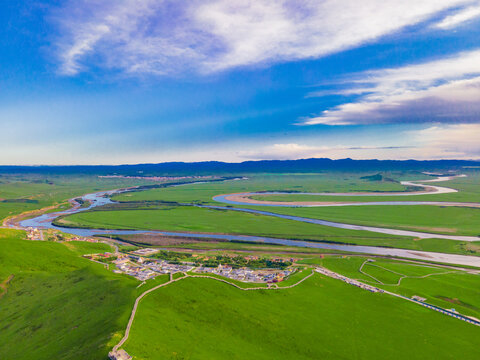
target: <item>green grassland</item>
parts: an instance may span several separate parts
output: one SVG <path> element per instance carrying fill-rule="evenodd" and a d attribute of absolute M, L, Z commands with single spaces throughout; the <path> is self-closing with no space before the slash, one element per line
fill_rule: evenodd
<path fill-rule="evenodd" d="M 379 226 L 444 234 L 473 235 L 480 235 L 480 209 L 470 208 L 426 206 L 383 206 L 294 208 L 267 208 L 273 212 L 364 225 Z M 168 201 L 184 203 L 213 203 L 212 197 L 219 194 L 261 190 L 324 191 L 372 191 L 377 190 L 388 191 L 398 187 L 405 189 L 397 183 L 362 180 L 360 175 L 346 175 L 337 182 L 331 173 L 322 175 L 257 176 L 247 180 L 159 189 L 123 194 L 113 197 L 117 201 Z M 434 195 L 399 197 L 334 197 L 298 195 L 293 194 L 287 195 L 256 196 L 256 198 L 269 199 L 283 201 L 293 200 L 330 201 L 386 201 L 390 200 L 409 201 L 419 200 L 446 201 L 474 201 L 478 198 L 480 202 L 480 174 L 470 171 L 468 177 L 456 179 L 436 184 L 443 186 L 449 186 L 459 189 L 458 193 Z M 258 210 L 262 206 L 247 206 Z"/>
<path fill-rule="evenodd" d="M 37 242 L 22 240 L 23 234 L 12 230 L 0 230 L 0 283 L 12 276 L 5 293 L 0 298 L 0 358 L 6 360 L 95 359 L 105 359 L 112 345 L 112 338 L 118 339 L 126 324 L 134 300 L 140 291 L 136 289 L 138 282 L 132 278 L 107 271 L 103 266 L 81 258 L 80 254 L 109 250 L 106 244 Z"/>
<path fill-rule="evenodd" d="M 410 206 L 406 205 L 397 205 L 393 206 L 379 205 L 371 205 L 367 206 L 323 207 L 287 208 L 269 208 L 270 212 L 345 223 L 363 225 L 394 228 L 424 232 L 443 234 L 461 235 L 480 236 L 480 208 L 446 207 L 423 205 Z"/>
<path fill-rule="evenodd" d="M 412 303 L 383 294 L 374 294 L 336 280 L 316 274 L 295 288 L 284 290 L 268 290 L 242 291 L 226 284 L 210 279 L 188 278 L 154 292 L 142 300 L 129 337 L 124 347 L 137 360 L 158 359 L 366 359 L 423 359 L 427 358 L 444 359 L 477 359 L 480 354 L 476 340 L 480 335 L 480 328 L 429 310 Z"/>
<path fill-rule="evenodd" d="M 389 236 L 359 231 L 352 231 L 305 223 L 268 216 L 228 210 L 209 209 L 189 206 L 160 206 L 156 209 L 109 211 L 96 211 L 82 212 L 59 219 L 56 224 L 64 226 L 77 227 L 86 227 L 112 229 L 131 229 L 164 230 L 207 233 L 224 233 L 280 237 L 284 236 L 294 239 L 306 239 L 321 240 L 331 237 L 339 240 L 343 237 L 352 236 L 381 239 Z"/>
<path fill-rule="evenodd" d="M 480 247 L 472 247 L 472 244 L 451 240 L 426 239 L 416 240 L 412 238 L 380 234 L 364 231 L 348 230 L 306 223 L 263 215 L 252 214 L 229 210 L 221 210 L 201 208 L 188 206 L 158 206 L 155 210 L 150 208 L 146 210 L 94 211 L 79 213 L 58 219 L 55 223 L 61 226 L 107 229 L 132 229 L 174 231 L 208 233 L 222 233 L 248 235 L 304 240 L 335 242 L 362 245 L 394 247 L 430 251 L 437 251 L 464 254 L 480 254 Z"/>
<path fill-rule="evenodd" d="M 314 201 L 337 202 L 341 201 L 356 202 L 396 201 L 442 201 L 465 202 L 480 202 L 480 171 L 466 171 L 467 177 L 457 178 L 447 181 L 430 183 L 430 185 L 436 186 L 453 188 L 459 191 L 455 193 L 424 195 L 394 196 L 360 196 L 343 196 L 313 195 L 291 194 L 265 195 L 257 195 L 251 197 L 255 199 L 265 201 L 269 200 L 272 201 L 289 202 L 298 201 Z M 344 192 L 354 192 L 358 191 L 352 187 Z M 410 175 L 400 180 L 413 180 Z M 320 192 L 334 192 L 327 188 Z M 429 177 L 424 175 L 420 180 L 428 179 Z M 379 182 L 370 182 L 376 186 Z M 421 188 L 414 189 L 421 191 Z"/>
<path fill-rule="evenodd" d="M 371 284 L 408 297 L 416 295 L 426 298 L 427 302 L 444 308 L 454 308 L 462 314 L 476 317 L 480 319 L 480 275 L 437 266 L 428 264 L 423 265 L 390 259 L 377 259 L 373 262 L 365 264 L 361 274 L 360 268 L 367 258 L 362 256 L 326 256 L 322 259 L 315 258 L 301 262 L 311 264 L 316 263 L 336 272 Z M 398 281 L 402 276 L 392 272 L 396 272 L 405 276 L 397 286 Z M 378 283 L 367 275 L 374 277 L 383 283 Z"/>
<path fill-rule="evenodd" d="M 146 183 L 146 181 L 135 179 L 107 178 L 99 178 L 95 176 L 79 176 L 81 175 L 63 176 L 53 175 L 48 177 L 35 175 L 4 175 L 0 177 L 0 220 L 8 216 L 59 204 L 71 198 L 94 192 L 105 190 L 109 190 L 136 185 L 141 185 Z"/>
<path fill-rule="evenodd" d="M 212 197 L 216 195 L 240 192 L 263 191 L 286 191 L 309 192 L 329 191 L 333 192 L 354 191 L 404 191 L 405 187 L 395 182 L 376 182 L 360 179 L 364 174 L 332 173 L 327 173 L 323 174 L 269 174 L 248 176 L 248 179 L 244 180 L 199 184 L 126 193 L 114 196 L 113 199 L 117 201 L 168 201 L 184 203 L 197 203 L 214 204 Z"/>

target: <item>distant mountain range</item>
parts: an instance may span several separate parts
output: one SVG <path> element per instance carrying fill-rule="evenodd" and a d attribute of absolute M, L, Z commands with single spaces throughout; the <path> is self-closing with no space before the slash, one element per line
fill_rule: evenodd
<path fill-rule="evenodd" d="M 480 161 L 464 160 L 431 160 L 427 161 L 409 160 L 362 160 L 344 159 L 334 160 L 326 158 L 314 158 L 310 159 L 290 160 L 271 160 L 247 161 L 239 163 L 230 163 L 213 161 L 188 163 L 182 162 L 170 162 L 154 164 L 114 165 L 83 165 L 61 166 L 0 166 L 0 174 L 11 174 L 15 173 L 22 174 L 32 173 L 43 174 L 60 174 L 123 175 L 155 176 L 226 174 L 273 173 L 316 173 L 326 171 L 404 171 L 408 170 L 423 171 L 436 171 L 457 170 L 466 167 L 480 167 Z"/>

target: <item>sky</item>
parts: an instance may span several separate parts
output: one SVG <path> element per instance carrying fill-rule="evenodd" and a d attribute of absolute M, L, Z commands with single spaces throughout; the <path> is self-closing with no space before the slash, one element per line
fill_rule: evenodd
<path fill-rule="evenodd" d="M 0 14 L 0 164 L 112 164 L 215 160 L 233 162 L 264 159 L 295 159 L 316 157 L 368 159 L 480 159 L 480 0 L 316 0 L 186 0 L 180 1 L 158 0 L 26 0 L 1 2 Z"/>

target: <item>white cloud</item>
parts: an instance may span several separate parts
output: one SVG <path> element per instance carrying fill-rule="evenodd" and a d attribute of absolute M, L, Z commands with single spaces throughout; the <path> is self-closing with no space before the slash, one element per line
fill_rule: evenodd
<path fill-rule="evenodd" d="M 412 131 L 406 134 L 422 144 L 419 154 L 422 158 L 435 159 L 443 159 L 447 158 L 454 159 L 480 159 L 480 124 L 451 124 L 440 126 L 433 126 L 422 130 Z"/>
<path fill-rule="evenodd" d="M 447 16 L 441 21 L 435 24 L 434 27 L 446 30 L 453 28 L 459 25 L 474 19 L 480 16 L 480 5 L 475 5 L 463 9 L 456 13 L 452 15 Z"/>
<path fill-rule="evenodd" d="M 397 122 L 478 122 L 480 118 L 480 50 L 457 54 L 456 56 L 421 64 L 406 66 L 398 68 L 364 72 L 351 81 L 349 89 L 341 93 L 345 95 L 357 94 L 359 97 L 356 101 L 343 104 L 335 108 L 324 111 L 319 116 L 302 120 L 303 124 L 312 125 L 316 124 L 337 125 L 384 123 Z"/>
<path fill-rule="evenodd" d="M 363 0 L 360 4 L 352 0 L 283 0 L 279 1 L 261 0 L 192 0 L 179 2 L 171 0 L 79 0 L 71 2 L 55 15 L 62 33 L 56 43 L 62 73 L 70 75 L 97 66 L 133 73 L 152 73 L 157 74 L 174 73 L 189 70 L 204 72 L 212 72 L 240 66 L 320 57 L 360 45 L 399 30 L 407 26 L 420 23 L 450 9 L 471 4 L 473 0 L 403 0 Z"/>

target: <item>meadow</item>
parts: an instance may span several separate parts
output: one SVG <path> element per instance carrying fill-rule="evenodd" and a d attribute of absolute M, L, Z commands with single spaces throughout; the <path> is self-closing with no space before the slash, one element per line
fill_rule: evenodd
<path fill-rule="evenodd" d="M 120 194 L 112 198 L 117 201 L 168 201 L 186 203 L 219 204 L 211 199 L 216 195 L 241 192 L 264 191 L 320 192 L 327 191 L 333 192 L 356 191 L 404 191 L 405 187 L 396 182 L 373 182 L 362 178 L 364 173 L 321 173 L 317 174 L 259 174 L 247 175 L 247 179 L 241 180 L 200 184 L 158 189 Z"/>
<path fill-rule="evenodd" d="M 68 176 L 54 175 L 50 176 L 40 175 L 0 175 L 0 221 L 6 217 L 24 212 L 62 204 L 64 208 L 69 206 L 66 202 L 69 199 L 89 193 L 105 190 L 109 190 L 137 185 L 150 184 L 152 183 L 136 179 L 108 178 L 101 178 L 94 176 L 72 175 Z"/>
<path fill-rule="evenodd" d="M 38 242 L 23 240 L 23 232 L 1 229 L 0 234 L 0 283 L 10 279 L 3 292 L 0 291 L 0 358 L 16 360 L 85 359 L 105 359 L 113 341 L 117 341 L 124 329 L 135 298 L 143 289 L 136 289 L 138 282 L 132 278 L 112 273 L 100 265 L 81 258 L 81 254 L 111 250 L 109 245 L 72 242 L 66 243 Z M 152 285 L 166 279 L 159 277 Z"/>
<path fill-rule="evenodd" d="M 480 334 L 476 327 L 385 294 L 373 294 L 330 278 L 316 274 L 293 289 L 243 291 L 212 279 L 187 278 L 151 293 L 141 301 L 126 348 L 137 359 L 313 359 L 397 359 L 450 358 L 477 359 L 480 353 L 474 341 Z M 167 280 L 168 276 L 162 275 L 138 288 L 139 282 L 131 277 L 112 273 L 100 265 L 81 258 L 83 254 L 110 251 L 110 247 L 102 243 L 67 242 L 63 243 L 25 241 L 23 232 L 3 229 L 0 233 L 0 359 L 105 359 L 108 352 L 122 336 L 135 298 L 144 291 Z M 113 196 L 119 203 L 57 219 L 63 226 L 210 233 L 222 233 L 393 247 L 474 255 L 480 255 L 480 244 L 436 239 L 417 239 L 327 227 L 268 216 L 179 205 L 183 203 L 217 204 L 211 198 L 222 193 L 283 190 L 312 192 L 379 191 L 409 191 L 395 181 L 372 181 L 363 174 L 325 173 L 321 174 L 256 174 L 247 180 L 229 181 L 135 191 Z M 325 251 L 260 244 L 204 241 L 173 243 L 165 247 L 220 254 L 287 254 L 301 259 L 302 264 L 319 264 L 338 272 L 407 296 L 418 295 L 426 298 L 430 303 L 447 308 L 454 307 L 463 314 L 480 317 L 479 276 L 458 271 L 442 275 L 443 269 L 378 258 L 359 269 L 367 257 L 342 255 L 320 256 Z M 349 222 L 359 221 L 371 225 L 405 228 L 410 230 L 478 235 L 478 215 L 470 209 L 432 207 L 372 207 L 359 208 L 268 208 L 268 211 Z M 91 192 L 153 183 L 134 179 L 101 179 L 91 176 L 56 176 L 39 178 L 11 176 L 0 178 L 0 217 L 47 206 L 65 204 L 65 200 Z M 452 195 L 476 197 L 475 176 L 451 181 L 463 191 Z M 419 172 L 385 174 L 389 179 L 424 178 Z M 282 286 L 289 285 L 310 274 L 311 268 L 293 274 Z M 255 285 L 239 283 L 243 288 Z"/>
<path fill-rule="evenodd" d="M 479 338 L 480 330 L 476 327 L 385 294 L 374 294 L 339 281 L 316 274 L 295 288 L 283 290 L 266 290 L 242 291 L 226 284 L 210 279 L 187 278 L 152 293 L 142 300 L 128 340 L 123 347 L 137 359 L 313 359 L 423 359 L 427 358 L 444 359 L 477 359 L 480 354 L 475 339 Z"/>
<path fill-rule="evenodd" d="M 345 256 L 328 256 L 301 261 L 302 263 L 319 264 L 331 270 L 393 292 L 409 297 L 416 295 L 426 298 L 428 303 L 449 309 L 454 308 L 462 314 L 476 317 L 480 319 L 480 294 L 478 290 L 480 286 L 480 275 L 454 269 L 439 267 L 429 264 L 421 264 L 390 259 L 374 258 L 374 261 L 365 263 L 360 273 L 361 265 L 369 258 L 364 256 Z"/>
<path fill-rule="evenodd" d="M 323 241 L 361 245 L 380 246 L 464 254 L 480 254 L 480 247 L 474 244 L 452 240 L 423 239 L 421 240 L 405 237 L 382 234 L 364 231 L 348 230 L 278 218 L 270 216 L 238 212 L 239 211 L 210 209 L 188 206 L 170 206 L 154 205 L 150 204 L 143 210 L 120 210 L 116 211 L 100 210 L 84 212 L 57 219 L 54 224 L 61 226 L 106 229 L 136 229 L 208 233 L 221 233 L 260 236 L 291 239 L 296 240 Z M 279 210 L 275 209 L 276 213 L 281 211 L 288 213 L 285 209 Z"/>
<path fill-rule="evenodd" d="M 480 171 L 476 170 L 461 171 L 468 177 L 455 178 L 451 180 L 433 183 L 429 185 L 451 188 L 458 190 L 458 192 L 454 193 L 424 195 L 394 196 L 364 196 L 360 197 L 356 196 L 344 196 L 340 197 L 336 196 L 320 195 L 290 194 L 262 195 L 261 194 L 252 196 L 254 199 L 266 201 L 266 200 L 286 202 L 301 201 L 318 201 L 333 202 L 337 201 L 359 202 L 394 201 L 435 201 L 480 202 L 480 189 L 478 185 L 480 182 Z M 422 180 L 434 179 L 435 176 L 430 177 L 425 175 L 418 176 L 418 179 L 410 173 L 406 174 L 398 174 L 397 180 Z M 353 192 L 358 191 L 353 186 L 344 191 L 333 191 L 326 186 L 321 192 Z M 369 184 L 374 188 L 376 185 L 380 191 L 392 191 L 383 189 L 383 182 L 373 181 Z M 420 191 L 423 189 L 419 187 L 410 189 Z M 402 190 L 406 190 L 406 188 L 398 184 Z M 366 191 L 375 191 L 375 189 Z"/>
<path fill-rule="evenodd" d="M 480 208 L 452 207 L 448 207 L 424 205 L 417 205 L 413 206 L 403 205 L 388 206 L 386 205 L 370 205 L 368 206 L 324 207 L 284 208 L 285 207 L 269 208 L 269 211 L 277 213 L 353 224 L 393 228 L 423 232 L 443 234 L 459 235 L 480 236 Z"/>
<path fill-rule="evenodd" d="M 214 204 L 212 197 L 219 194 L 254 191 L 299 191 L 312 192 L 399 191 L 407 189 L 397 182 L 366 180 L 364 174 L 341 174 L 330 173 L 314 175 L 310 174 L 284 175 L 256 175 L 246 180 L 184 186 L 127 193 L 114 196 L 114 200 L 125 202 L 138 202 L 167 201 L 181 203 L 191 203 Z M 476 236 L 480 235 L 480 209 L 470 208 L 430 206 L 387 206 L 382 206 L 291 208 L 287 207 L 265 208 L 269 211 L 279 213 L 354 224 L 394 228 L 443 234 L 452 234 Z M 401 197 L 402 196 L 362 197 L 349 197 L 317 196 L 292 194 L 278 195 L 257 195 L 253 198 L 268 200 L 285 201 L 303 200 L 314 201 L 419 201 L 480 201 L 479 172 L 469 170 L 467 177 L 434 184 L 459 189 L 458 193 Z M 411 172 L 407 173 L 388 174 L 391 178 L 423 179 L 429 176 Z M 234 206 L 232 207 L 245 207 L 255 209 L 266 209 L 260 206 Z M 131 225 L 131 221 L 124 224 Z"/>

